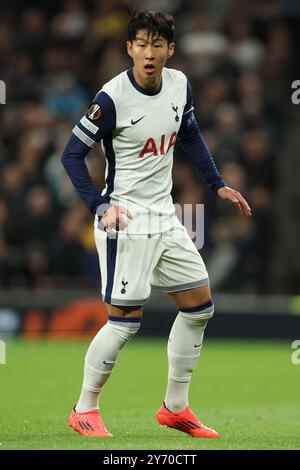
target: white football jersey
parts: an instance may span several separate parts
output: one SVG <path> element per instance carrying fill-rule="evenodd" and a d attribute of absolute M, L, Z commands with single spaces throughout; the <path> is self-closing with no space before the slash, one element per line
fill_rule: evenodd
<path fill-rule="evenodd" d="M 188 84 L 186 76 L 180 71 L 163 67 L 160 87 L 156 92 L 139 87 L 133 76 L 132 70 L 124 71 L 104 85 L 93 101 L 87 114 L 73 130 L 74 134 L 90 147 L 100 140 L 106 159 L 106 186 L 101 193 L 110 204 L 122 205 L 128 208 L 135 219 L 128 221 L 127 232 L 132 233 L 157 233 L 179 224 L 171 196 L 172 180 L 173 153 L 183 114 L 191 110 L 192 106 L 188 101 Z"/>

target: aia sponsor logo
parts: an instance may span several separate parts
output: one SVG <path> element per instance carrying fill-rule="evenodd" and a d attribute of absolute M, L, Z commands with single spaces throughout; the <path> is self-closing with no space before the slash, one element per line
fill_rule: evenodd
<path fill-rule="evenodd" d="M 155 142 L 155 139 L 151 137 L 147 139 L 147 140 L 142 150 L 139 155 L 139 158 L 143 158 L 146 154 L 153 154 L 154 157 L 157 157 L 159 155 L 163 156 L 168 153 L 171 148 L 175 146 L 176 142 L 177 132 L 174 131 L 168 140 L 165 135 L 162 135 L 159 140 L 158 138 Z"/>

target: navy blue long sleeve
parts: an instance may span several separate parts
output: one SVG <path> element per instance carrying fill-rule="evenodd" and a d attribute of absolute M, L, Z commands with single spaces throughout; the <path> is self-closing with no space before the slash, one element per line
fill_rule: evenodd
<path fill-rule="evenodd" d="M 226 185 L 226 184 L 219 174 L 212 157 L 202 136 L 197 122 L 193 112 L 192 93 L 190 86 L 188 82 L 187 91 L 187 104 L 184 112 L 180 129 L 177 138 L 178 143 L 187 156 L 201 173 L 203 175 L 210 190 L 217 194 L 218 189 Z"/>
<path fill-rule="evenodd" d="M 98 206 L 106 202 L 107 202 L 95 185 L 92 180 L 85 162 L 85 158 L 90 150 L 90 147 L 84 143 L 76 136 L 72 134 L 64 150 L 62 157 L 62 163 L 74 186 L 92 213 L 95 213 Z"/>
<path fill-rule="evenodd" d="M 103 196 L 92 180 L 85 162 L 85 158 L 92 147 L 98 142 L 112 132 L 115 127 L 116 121 L 116 116 L 114 103 L 108 95 L 104 92 L 99 92 L 90 105 L 87 113 L 74 128 L 71 136 L 65 148 L 61 159 L 64 167 L 77 191 L 80 195 L 92 213 L 97 212 L 101 216 L 101 210 L 97 211 L 98 206 L 103 205 L 102 212 L 107 209 L 109 197 Z"/>

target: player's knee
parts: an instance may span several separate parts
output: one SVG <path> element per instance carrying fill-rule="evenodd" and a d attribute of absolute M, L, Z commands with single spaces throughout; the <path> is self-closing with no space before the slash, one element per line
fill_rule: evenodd
<path fill-rule="evenodd" d="M 136 317 L 142 317 L 143 310 L 143 306 L 117 306 L 109 304 L 106 304 L 106 306 L 110 316 L 117 317 L 125 318 Z"/>
<path fill-rule="evenodd" d="M 191 308 L 180 309 L 180 314 L 183 319 L 190 324 L 199 325 L 205 326 L 210 318 L 214 315 L 214 304 L 211 298 L 210 300 L 204 304 Z"/>
<path fill-rule="evenodd" d="M 108 324 L 111 330 L 112 334 L 115 338 L 121 345 L 125 343 L 134 337 L 138 331 L 141 325 L 141 317 L 119 317 L 110 315 L 109 317 Z"/>

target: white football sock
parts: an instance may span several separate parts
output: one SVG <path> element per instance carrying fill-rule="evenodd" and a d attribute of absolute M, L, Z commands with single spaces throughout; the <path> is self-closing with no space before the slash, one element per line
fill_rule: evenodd
<path fill-rule="evenodd" d="M 110 316 L 108 321 L 97 334 L 90 345 L 85 357 L 84 376 L 80 398 L 76 406 L 76 412 L 87 412 L 98 409 L 98 405 L 99 395 L 104 385 L 111 374 L 117 359 L 119 353 L 122 348 L 137 332 L 140 326 L 141 317 L 120 317 Z"/>
<path fill-rule="evenodd" d="M 168 382 L 167 390 L 164 402 L 166 407 L 173 412 L 180 412 L 188 406 L 188 394 L 192 373 L 195 367 L 201 351 L 204 331 L 209 318 L 211 318 L 214 312 L 214 305 L 212 300 L 195 308 L 181 309 L 175 320 L 170 333 L 168 345 L 168 359 L 169 363 Z"/>

